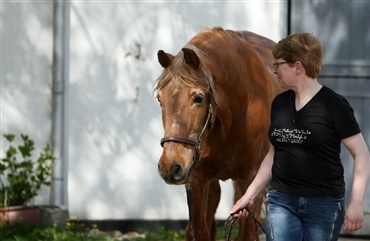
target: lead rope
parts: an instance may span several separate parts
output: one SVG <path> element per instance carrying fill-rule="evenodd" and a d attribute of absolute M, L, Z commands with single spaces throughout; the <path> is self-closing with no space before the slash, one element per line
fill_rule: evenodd
<path fill-rule="evenodd" d="M 231 241 L 232 231 L 235 221 L 238 219 L 230 215 L 229 216 L 226 220 L 224 227 L 225 241 Z M 255 215 L 249 208 L 245 208 L 249 214 L 253 219 L 255 224 L 255 241 L 258 240 L 258 227 L 260 227 L 262 231 L 266 234 L 266 232 L 262 225 Z M 238 212 L 241 210 L 237 211 Z"/>

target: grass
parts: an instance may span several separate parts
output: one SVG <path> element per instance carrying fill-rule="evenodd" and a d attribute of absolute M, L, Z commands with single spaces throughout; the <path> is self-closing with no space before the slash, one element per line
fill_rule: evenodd
<path fill-rule="evenodd" d="M 4 225 L 0 230 L 0 240 L 5 241 L 78 241 L 115 241 L 114 239 L 100 235 L 91 235 L 88 230 L 71 228 L 64 229 L 57 226 L 48 227 L 38 226 L 31 226 L 20 223 L 13 225 Z"/>
<path fill-rule="evenodd" d="M 105 233 L 99 232 L 98 228 L 95 224 L 91 227 L 87 227 L 80 223 L 76 222 L 67 222 L 66 228 L 62 228 L 55 225 L 53 226 L 32 226 L 26 225 L 20 222 L 20 223 L 13 225 L 4 224 L 0 229 L 0 240 L 3 241 L 123 241 L 121 240 L 133 241 L 184 241 L 185 230 L 180 230 L 176 231 L 172 230 L 168 230 L 161 228 L 156 231 L 148 231 L 142 230 L 138 232 L 143 237 L 131 238 L 125 238 L 122 236 L 115 238 Z M 224 239 L 223 227 L 219 227 L 217 236 L 219 241 Z"/>
<path fill-rule="evenodd" d="M 36 226 L 30 226 L 20 223 L 15 225 L 5 225 L 0 228 L 0 240 L 3 241 L 113 241 L 124 240 L 147 241 L 177 241 L 184 240 L 184 231 L 182 230 L 178 231 L 166 230 L 162 228 L 154 232 L 142 231 L 144 238 L 136 238 L 126 239 L 122 237 L 115 238 L 100 232 L 96 229 L 91 229 L 79 226 L 80 227 L 73 227 L 61 228 L 57 226 L 48 227 Z"/>

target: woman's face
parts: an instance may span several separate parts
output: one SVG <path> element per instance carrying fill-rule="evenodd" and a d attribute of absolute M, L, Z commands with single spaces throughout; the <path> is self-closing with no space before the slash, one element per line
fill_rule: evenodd
<path fill-rule="evenodd" d="M 284 60 L 285 59 L 280 58 L 275 60 L 274 66 L 273 71 L 274 69 L 274 74 L 276 74 L 278 79 L 284 88 L 294 87 L 296 82 L 295 67 L 291 67 L 292 63 L 289 63 Z"/>

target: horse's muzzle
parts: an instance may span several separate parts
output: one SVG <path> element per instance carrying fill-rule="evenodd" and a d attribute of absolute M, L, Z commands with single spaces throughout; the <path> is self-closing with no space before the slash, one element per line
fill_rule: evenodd
<path fill-rule="evenodd" d="M 160 175 L 164 181 L 168 184 L 179 185 L 186 184 L 188 180 L 189 174 L 190 173 L 186 172 L 181 164 L 177 164 L 171 165 L 171 167 L 167 170 L 169 171 L 164 171 L 163 168 L 162 169 L 159 163 L 158 166 L 158 170 Z"/>

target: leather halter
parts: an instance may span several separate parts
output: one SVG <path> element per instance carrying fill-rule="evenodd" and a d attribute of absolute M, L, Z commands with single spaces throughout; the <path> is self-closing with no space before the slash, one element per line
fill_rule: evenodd
<path fill-rule="evenodd" d="M 210 92 L 210 103 L 208 109 L 208 115 L 205 123 L 199 135 L 196 140 L 187 139 L 183 138 L 179 138 L 174 136 L 170 136 L 162 138 L 160 142 L 160 143 L 163 148 L 164 143 L 167 142 L 177 142 L 194 146 L 196 150 L 196 153 L 194 163 L 198 162 L 200 159 L 200 143 L 203 135 L 210 121 L 212 126 L 214 119 L 214 113 L 212 105 L 212 101 L 214 101 L 213 96 L 213 91 L 211 85 L 209 85 L 210 89 L 209 94 Z"/>

